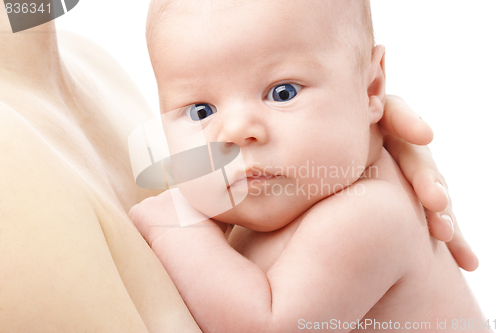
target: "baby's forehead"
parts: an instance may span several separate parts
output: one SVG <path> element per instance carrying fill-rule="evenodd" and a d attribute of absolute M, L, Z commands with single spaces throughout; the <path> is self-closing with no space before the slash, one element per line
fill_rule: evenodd
<path fill-rule="evenodd" d="M 330 28 L 324 23 L 335 23 L 335 20 L 323 20 L 330 17 L 330 13 L 335 6 L 335 4 L 346 0 L 255 0 L 250 1 L 246 0 L 152 0 L 150 7 L 148 19 L 148 31 L 157 25 L 166 25 L 177 16 L 185 16 L 192 15 L 193 19 L 206 20 L 206 24 L 216 24 L 217 22 L 209 21 L 214 17 L 223 14 L 235 18 L 239 17 L 243 18 L 247 18 L 251 16 L 259 16 L 263 20 L 270 16 L 278 20 L 278 22 L 286 25 L 303 23 L 306 21 L 300 20 L 293 20 L 294 16 L 307 16 L 309 24 L 303 24 L 303 30 L 313 26 L 321 21 L 325 29 Z M 347 0 L 348 1 L 359 1 L 357 0 Z"/>
<path fill-rule="evenodd" d="M 341 30 L 349 30 L 354 32 L 371 43 L 373 39 L 370 5 L 369 0 L 241 0 L 151 0 L 148 18 L 148 39 L 155 37 L 155 27 L 167 26 L 175 33 L 175 27 L 168 25 L 169 21 L 175 21 L 175 16 L 181 16 L 189 20 L 190 15 L 197 20 L 205 20 L 207 24 L 217 24 L 211 19 L 215 16 L 223 14 L 237 19 L 238 17 L 245 18 L 251 16 L 259 16 L 264 20 L 270 16 L 285 25 L 300 25 L 301 29 L 308 29 L 320 26 L 325 36 L 337 33 Z M 306 20 L 300 19 L 305 17 Z"/>
<path fill-rule="evenodd" d="M 371 28 L 371 18 L 367 20 L 363 4 L 369 4 L 368 0 L 199 0 L 152 0 L 148 20 L 148 45 L 154 67 L 166 66 L 168 60 L 177 60 L 174 55 L 191 52 L 213 52 L 214 48 L 234 49 L 235 53 L 226 52 L 225 55 L 234 58 L 242 55 L 234 45 L 251 44 L 261 48 L 262 52 L 252 49 L 250 53 L 265 56 L 265 47 L 275 43 L 267 49 L 270 53 L 279 50 L 284 55 L 286 50 L 275 44 L 285 44 L 284 40 L 301 39 L 303 46 L 316 49 L 321 47 L 329 53 L 333 44 L 338 49 L 341 45 L 356 44 L 354 48 L 366 50 L 363 54 L 367 55 L 371 53 L 369 46 L 369 29 L 363 28 L 364 22 L 369 22 Z M 346 30 L 355 34 L 346 37 Z M 196 43 L 200 48 L 194 50 Z M 358 42 L 364 40 L 363 44 Z"/>
<path fill-rule="evenodd" d="M 235 53 L 225 52 L 230 56 L 240 56 L 238 49 L 242 50 L 254 46 L 251 52 L 264 56 L 268 53 L 278 50 L 282 53 L 287 50 L 280 46 L 292 41 L 301 42 L 304 46 L 328 45 L 332 43 L 324 37 L 333 35 L 324 30 L 331 30 L 332 22 L 321 7 L 331 0 L 254 0 L 250 1 L 236 0 L 152 0 L 148 21 L 148 45 L 152 54 L 158 59 L 166 60 L 166 53 L 174 53 L 178 50 L 186 53 L 213 52 L 223 48 L 227 50 L 234 49 Z M 197 50 L 192 49 L 197 46 Z"/>

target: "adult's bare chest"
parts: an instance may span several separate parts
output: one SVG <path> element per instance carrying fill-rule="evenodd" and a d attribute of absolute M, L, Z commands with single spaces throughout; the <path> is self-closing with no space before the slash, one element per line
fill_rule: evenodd
<path fill-rule="evenodd" d="M 162 321 L 169 309 L 165 301 L 171 294 L 171 286 L 165 271 L 152 251 L 129 220 L 126 209 L 120 199 L 120 195 L 126 199 L 127 204 L 133 204 L 136 189 L 131 172 L 118 170 L 112 169 L 106 160 L 101 157 L 102 152 L 95 149 L 82 130 L 70 122 L 66 122 L 63 117 L 54 117 L 62 111 L 43 104 L 36 106 L 40 116 L 46 115 L 44 120 L 36 114 L 25 111 L 34 105 L 27 103 L 5 103 L 18 113 L 22 128 L 29 130 L 28 134 L 12 138 L 12 140 L 23 140 L 37 147 L 37 158 L 33 160 L 32 168 L 35 173 L 38 165 L 56 164 L 58 169 L 53 171 L 60 175 L 60 179 L 64 179 L 64 186 L 71 189 L 65 198 L 61 197 L 59 201 L 77 205 L 83 207 L 91 207 L 91 214 L 96 216 L 104 236 L 97 241 L 105 242 L 124 286 L 145 322 L 152 321 Z M 113 157 L 128 163 L 128 153 L 117 144 Z M 84 223 L 96 223 L 91 220 Z M 106 133 L 101 140 L 106 140 Z"/>

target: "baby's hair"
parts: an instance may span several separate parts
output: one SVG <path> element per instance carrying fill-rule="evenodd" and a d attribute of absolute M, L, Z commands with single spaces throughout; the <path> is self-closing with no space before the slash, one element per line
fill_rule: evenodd
<path fill-rule="evenodd" d="M 355 58 L 356 62 L 355 66 L 361 71 L 369 65 L 371 58 L 372 50 L 375 44 L 371 11 L 370 0 L 324 0 L 310 1 L 311 5 L 318 6 L 318 13 L 323 14 L 323 21 L 328 34 L 332 41 L 342 44 L 351 49 Z M 309 1 L 307 0 L 293 0 L 296 1 Z"/>
<path fill-rule="evenodd" d="M 346 4 L 348 1 L 348 13 L 347 17 L 353 21 L 348 25 L 353 29 L 354 29 L 352 37 L 353 39 L 348 38 L 347 42 L 356 54 L 358 62 L 359 69 L 363 69 L 370 63 L 372 51 L 375 45 L 375 41 L 373 27 L 370 2 L 369 0 L 343 0 Z"/>

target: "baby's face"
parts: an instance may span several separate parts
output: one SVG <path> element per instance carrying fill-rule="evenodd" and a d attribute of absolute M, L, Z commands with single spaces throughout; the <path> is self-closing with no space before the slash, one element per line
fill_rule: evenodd
<path fill-rule="evenodd" d="M 158 15 L 148 42 L 151 57 L 158 83 L 162 113 L 168 121 L 164 124 L 169 145 L 190 141 L 178 133 L 188 133 L 194 127 L 200 128 L 207 142 L 229 142 L 240 147 L 247 175 L 269 175 L 274 177 L 248 179 L 249 193 L 245 200 L 234 208 L 216 217 L 220 221 L 238 224 L 259 231 L 275 230 L 284 226 L 317 202 L 355 181 L 366 166 L 370 139 L 367 91 L 353 51 L 327 34 L 334 24 L 326 22 L 316 1 L 218 1 L 182 1 L 172 3 L 165 15 Z M 241 181 L 230 188 L 233 193 L 244 188 Z M 231 185 L 239 176 L 227 174 Z"/>

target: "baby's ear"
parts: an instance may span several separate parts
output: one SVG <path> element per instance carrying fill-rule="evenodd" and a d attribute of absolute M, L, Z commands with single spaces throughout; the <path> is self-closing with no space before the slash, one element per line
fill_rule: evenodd
<path fill-rule="evenodd" d="M 367 92 L 369 99 L 369 115 L 371 124 L 377 123 L 383 116 L 385 100 L 385 47 L 381 45 L 376 45 L 372 51 L 372 56 L 368 72 L 368 83 Z"/>

